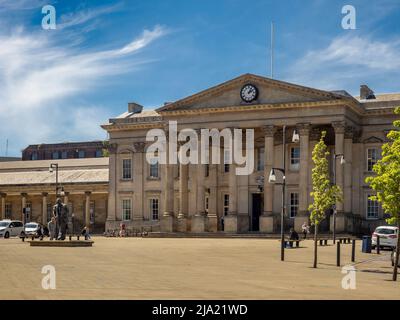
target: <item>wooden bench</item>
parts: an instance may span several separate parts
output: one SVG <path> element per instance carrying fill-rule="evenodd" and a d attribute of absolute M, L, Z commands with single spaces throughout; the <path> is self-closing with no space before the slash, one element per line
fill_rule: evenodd
<path fill-rule="evenodd" d="M 287 247 L 287 244 L 290 248 L 294 248 L 293 243 L 296 243 L 296 248 L 299 248 L 300 246 L 300 242 L 303 240 L 298 239 L 300 240 L 295 240 L 285 239 L 284 242 L 284 246 Z"/>
<path fill-rule="evenodd" d="M 328 244 L 328 239 L 319 239 L 319 245 L 322 246 L 327 246 Z"/>
<path fill-rule="evenodd" d="M 349 237 L 341 237 L 337 239 L 339 240 L 338 241 L 342 244 L 351 243 L 351 238 Z"/>

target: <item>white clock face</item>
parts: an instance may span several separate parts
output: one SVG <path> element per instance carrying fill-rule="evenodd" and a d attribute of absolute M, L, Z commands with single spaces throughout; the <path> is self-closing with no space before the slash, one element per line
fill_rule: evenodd
<path fill-rule="evenodd" d="M 257 88 L 254 85 L 248 84 L 241 89 L 241 98 L 246 102 L 251 102 L 255 100 L 257 98 L 258 92 Z"/>

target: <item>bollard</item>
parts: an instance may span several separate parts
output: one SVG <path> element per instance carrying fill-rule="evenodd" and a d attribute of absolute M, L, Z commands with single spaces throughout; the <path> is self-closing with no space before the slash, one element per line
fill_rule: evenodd
<path fill-rule="evenodd" d="M 33 236 L 32 235 L 31 240 L 34 241 L 35 237 Z"/>
<path fill-rule="evenodd" d="M 78 234 L 77 237 L 78 242 L 80 237 Z"/>
<path fill-rule="evenodd" d="M 321 238 L 319 241 L 319 245 L 322 246 L 323 244 L 323 240 Z"/>
<path fill-rule="evenodd" d="M 378 254 L 380 254 L 380 237 L 378 234 L 377 237 L 376 252 Z"/>
<path fill-rule="evenodd" d="M 22 238 L 22 242 L 24 242 L 25 241 L 25 237 L 23 236 Z"/>
<path fill-rule="evenodd" d="M 340 242 L 337 242 L 337 266 L 340 267 Z"/>
<path fill-rule="evenodd" d="M 354 262 L 355 262 L 355 247 L 356 241 L 354 238 L 352 241 L 352 250 L 351 261 Z"/>
<path fill-rule="evenodd" d="M 72 235 L 69 235 L 69 239 L 71 242 L 72 238 Z"/>
<path fill-rule="evenodd" d="M 324 241 L 324 245 L 327 246 L 328 244 L 328 240 L 326 238 Z"/>

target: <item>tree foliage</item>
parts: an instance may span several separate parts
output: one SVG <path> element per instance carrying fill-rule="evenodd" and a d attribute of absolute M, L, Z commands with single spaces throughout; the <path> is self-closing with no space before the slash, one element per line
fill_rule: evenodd
<path fill-rule="evenodd" d="M 400 130 L 400 120 L 397 120 L 393 123 L 397 130 L 391 130 L 387 136 L 390 141 L 382 146 L 382 157 L 373 167 L 373 171 L 377 174 L 366 178 L 366 181 L 372 189 L 376 191 L 376 195 L 370 197 L 373 200 L 380 202 L 385 213 L 391 216 L 386 220 L 390 224 L 395 224 L 399 221 L 400 203 Z M 400 114 L 400 106 L 394 110 L 396 114 Z"/>
<path fill-rule="evenodd" d="M 338 201 L 342 201 L 341 192 L 340 188 L 335 185 L 331 185 L 330 181 L 328 161 L 329 152 L 324 141 L 326 135 L 326 131 L 323 131 L 319 142 L 315 146 L 312 153 L 312 158 L 314 165 L 312 172 L 312 192 L 310 193 L 313 200 L 309 207 L 311 223 L 317 226 L 325 219 L 325 212 L 330 208 Z"/>

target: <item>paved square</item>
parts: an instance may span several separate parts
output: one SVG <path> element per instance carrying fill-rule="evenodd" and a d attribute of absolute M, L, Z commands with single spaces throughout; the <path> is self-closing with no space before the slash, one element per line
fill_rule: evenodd
<path fill-rule="evenodd" d="M 1 270 L 0 279 L 0 299 L 373 299 L 400 299 L 400 282 L 390 282 L 392 269 L 388 251 L 384 251 L 381 255 L 361 253 L 361 241 L 358 241 L 356 252 L 356 290 L 342 290 L 341 282 L 344 275 L 336 265 L 336 250 L 335 246 L 319 247 L 319 269 L 312 269 L 313 241 L 302 242 L 302 248 L 286 250 L 286 262 L 280 262 L 279 242 L 275 240 L 259 239 L 198 239 L 112 238 L 94 237 L 95 243 L 93 247 L 83 248 L 56 248 L 32 247 L 18 239 L 0 239 Z M 53 265 L 56 270 L 56 290 L 45 290 L 40 286 L 44 275 L 40 272 L 44 265 Z M 351 244 L 343 244 L 342 249 L 342 265 L 350 264 Z"/>

